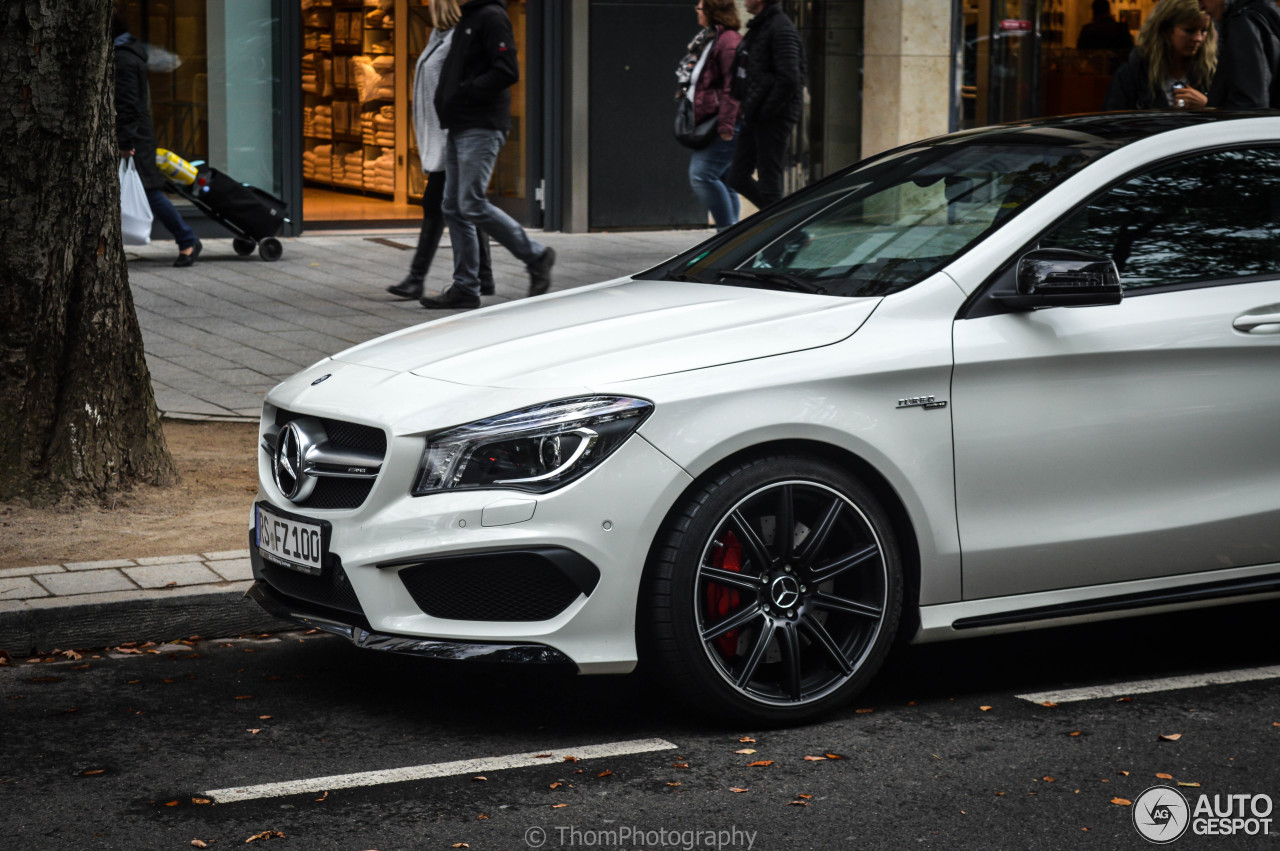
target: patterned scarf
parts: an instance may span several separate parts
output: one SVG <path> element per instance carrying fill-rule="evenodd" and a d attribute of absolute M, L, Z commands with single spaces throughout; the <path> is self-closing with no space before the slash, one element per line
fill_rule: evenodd
<path fill-rule="evenodd" d="M 676 72 L 678 87 L 677 98 L 681 97 L 692 83 L 692 73 L 708 43 L 714 40 L 718 34 L 717 27 L 709 26 L 699 31 L 692 41 L 688 44 L 688 52 L 681 61 Z"/>

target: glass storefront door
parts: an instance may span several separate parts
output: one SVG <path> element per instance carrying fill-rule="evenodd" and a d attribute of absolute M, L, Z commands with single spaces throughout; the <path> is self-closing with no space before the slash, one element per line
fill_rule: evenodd
<path fill-rule="evenodd" d="M 1112 75 L 1131 50 L 1122 34 L 1127 31 L 1131 39 L 1136 39 L 1141 24 L 1157 0 L 1111 0 L 1104 13 L 1096 0 L 958 0 L 956 7 L 957 25 L 958 97 L 955 107 L 955 127 L 963 129 L 1034 117 L 1100 111 Z M 1091 24 L 1095 27 L 1100 23 L 1114 37 L 1118 29 L 1120 42 L 1106 47 L 1097 47 L 1097 39 L 1082 38 Z"/>

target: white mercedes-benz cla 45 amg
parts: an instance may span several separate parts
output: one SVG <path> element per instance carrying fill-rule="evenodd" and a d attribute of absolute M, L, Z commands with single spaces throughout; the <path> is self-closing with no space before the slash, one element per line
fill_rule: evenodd
<path fill-rule="evenodd" d="M 627 672 L 643 657 L 666 688 L 720 719 L 797 723 L 847 703 L 873 676 L 894 640 L 929 641 L 1280 595 L 1280 117 L 1234 114 L 1149 112 L 1060 118 L 985 128 L 909 145 L 866 160 L 813 185 L 655 268 L 625 279 L 453 316 L 361 344 L 300 372 L 268 393 L 261 424 L 260 485 L 250 536 L 256 582 L 250 594 L 271 612 L 374 648 L 451 659 L 574 665 L 580 673 Z"/>

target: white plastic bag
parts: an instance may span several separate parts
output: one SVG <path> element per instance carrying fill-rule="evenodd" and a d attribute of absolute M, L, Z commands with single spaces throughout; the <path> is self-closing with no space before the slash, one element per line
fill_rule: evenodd
<path fill-rule="evenodd" d="M 132 157 L 121 159 L 119 170 L 123 243 L 127 245 L 149 245 L 153 216 L 147 197 Z"/>

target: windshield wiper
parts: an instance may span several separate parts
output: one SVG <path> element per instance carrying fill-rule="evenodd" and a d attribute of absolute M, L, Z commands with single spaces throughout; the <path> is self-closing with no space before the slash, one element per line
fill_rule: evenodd
<path fill-rule="evenodd" d="M 798 276 L 787 273 L 732 269 L 730 270 L 714 270 L 718 280 L 724 279 L 739 280 L 760 288 L 815 294 L 828 294 L 828 289 Z"/>

